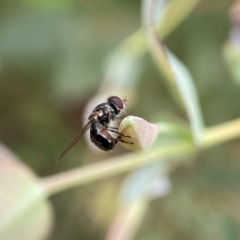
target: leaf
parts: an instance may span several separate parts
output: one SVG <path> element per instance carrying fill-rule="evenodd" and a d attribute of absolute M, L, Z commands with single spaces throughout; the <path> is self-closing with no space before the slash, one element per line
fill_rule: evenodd
<path fill-rule="evenodd" d="M 202 137 L 204 125 L 201 111 L 198 99 L 198 95 L 197 92 L 195 88 L 194 82 L 190 73 L 188 70 L 181 61 L 176 58 L 170 51 L 166 49 L 167 54 L 170 65 L 174 73 L 175 77 L 176 84 L 180 95 L 184 105 L 189 118 L 192 131 L 194 137 L 195 143 L 200 144 L 202 140 Z"/>
<path fill-rule="evenodd" d="M 192 11 L 200 1 L 201 0 L 173 0 L 175 1 L 170 1 L 162 8 L 162 12 L 158 16 L 157 23 L 157 27 L 159 35 L 163 38 L 166 36 L 178 26 Z"/>
<path fill-rule="evenodd" d="M 130 203 L 128 202 L 134 201 L 139 198 L 146 198 L 151 199 L 165 195 L 170 191 L 171 185 L 170 181 L 167 175 L 167 171 L 168 167 L 167 162 L 159 161 L 161 162 L 154 163 L 148 166 L 143 167 L 134 171 L 126 178 L 122 187 L 121 196 L 121 202 L 126 203 Z"/>
<path fill-rule="evenodd" d="M 173 88 L 176 88 L 181 98 L 183 104 L 188 115 L 190 122 L 195 143 L 200 144 L 202 137 L 203 129 L 204 127 L 203 120 L 198 99 L 198 95 L 191 75 L 187 68 L 183 64 L 166 48 L 159 42 L 158 45 L 155 42 L 155 47 L 159 50 L 155 52 L 155 58 L 161 71 L 166 74 L 165 76 L 171 84 Z"/>
<path fill-rule="evenodd" d="M 104 95 L 109 95 L 110 91 L 112 95 L 127 96 L 131 95 L 134 91 L 133 89 L 138 81 L 140 80 L 139 76 L 140 76 L 142 69 L 140 60 L 142 56 L 143 56 L 147 49 L 147 45 L 144 36 L 143 32 L 140 30 L 138 30 L 126 38 L 112 54 L 109 54 L 105 63 L 105 75 L 102 83 L 100 87 L 99 92 Z"/>
<path fill-rule="evenodd" d="M 107 240 L 127 240 L 133 239 L 141 224 L 145 216 L 150 202 L 153 198 L 165 195 L 168 193 L 171 187 L 171 184 L 165 172 L 166 168 L 166 163 L 159 162 L 150 165 L 146 167 L 136 170 L 127 177 L 123 184 L 122 189 L 120 196 L 121 200 L 119 208 L 114 220 L 111 225 L 107 235 Z"/>
<path fill-rule="evenodd" d="M 18 159 L 3 146 L 0 144 L 0 240 L 13 240 L 17 239 L 32 240 L 39 240 L 46 239 L 52 227 L 53 221 L 52 210 L 41 187 L 38 183 L 38 180 L 31 170 L 18 161 Z"/>
<path fill-rule="evenodd" d="M 194 82 L 190 73 L 186 67 L 167 49 L 161 41 L 158 36 L 157 28 L 156 15 L 162 16 L 162 11 L 157 8 L 158 7 L 154 8 L 154 6 L 164 2 L 160 1 L 152 0 L 147 3 L 151 6 L 145 9 L 149 14 L 144 14 L 150 18 L 145 20 L 145 25 L 147 26 L 149 42 L 152 53 L 157 64 L 159 68 L 169 83 L 171 87 L 172 92 L 179 95 L 182 103 L 188 115 L 190 122 L 194 139 L 196 144 L 200 144 L 202 140 L 203 126 L 204 126 L 196 89 L 195 88 Z M 165 21 L 165 19 L 160 17 L 161 21 Z M 175 98 L 179 101 L 179 96 Z"/>
<path fill-rule="evenodd" d="M 144 0 L 142 6 L 143 18 L 143 22 L 146 27 L 152 26 L 156 27 L 157 31 L 161 37 L 163 39 L 181 23 L 193 10 L 200 1 L 201 0 L 174 0 L 172 1 L 168 0 Z"/>

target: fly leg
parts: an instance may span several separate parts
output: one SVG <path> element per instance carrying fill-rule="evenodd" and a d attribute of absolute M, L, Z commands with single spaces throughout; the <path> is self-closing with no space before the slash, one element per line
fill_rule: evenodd
<path fill-rule="evenodd" d="M 112 127 L 108 126 L 107 129 L 111 130 L 109 129 L 118 130 L 118 128 L 116 127 Z"/>
<path fill-rule="evenodd" d="M 127 136 L 129 135 L 122 134 L 117 131 L 118 129 L 119 128 L 112 127 L 108 127 L 108 131 L 116 133 L 119 135 L 115 140 L 115 144 L 117 144 L 119 141 L 127 144 L 135 144 L 131 142 L 127 142 L 122 139 L 122 137 L 131 138 L 133 137 L 131 136 Z"/>
<path fill-rule="evenodd" d="M 133 137 L 129 136 L 118 133 L 119 135 L 115 140 L 115 144 L 117 144 L 120 140 L 120 142 L 128 144 L 135 144 L 132 142 L 128 142 L 123 140 L 122 137 L 126 137 L 131 138 Z"/>
<path fill-rule="evenodd" d="M 108 131 L 116 133 L 121 137 L 133 138 L 132 137 L 132 136 L 125 135 L 120 133 L 116 130 L 114 130 L 110 128 L 108 128 Z M 113 129 L 118 129 L 116 128 L 115 128 Z"/>
<path fill-rule="evenodd" d="M 120 138 L 119 141 L 123 143 L 130 144 L 135 144 L 132 142 L 127 142 L 123 140 Z M 128 135 L 127 137 L 129 137 Z M 121 137 L 121 136 L 120 135 L 120 137 Z"/>

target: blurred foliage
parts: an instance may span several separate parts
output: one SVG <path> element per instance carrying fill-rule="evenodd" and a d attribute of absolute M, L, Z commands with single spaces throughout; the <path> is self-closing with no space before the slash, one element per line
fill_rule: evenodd
<path fill-rule="evenodd" d="M 49 234 L 53 225 L 53 214 L 51 206 L 44 193 L 36 177 L 28 167 L 21 163 L 20 163 L 18 158 L 12 154 L 4 147 L 0 145 L 1 156 L 0 161 L 1 166 L 0 171 L 0 184 L 1 194 L 0 207 L 1 205 L 0 214 L 0 231 L 1 239 L 8 240 L 21 238 L 26 240 L 30 240 L 34 239 L 38 240 L 45 239 Z"/>
<path fill-rule="evenodd" d="M 98 90 L 104 74 L 105 66 L 109 56 L 123 39 L 134 32 L 140 25 L 140 2 L 135 0 L 72 1 L 40 1 L 28 0 L 22 1 L 0 0 L 0 140 L 11 149 L 41 177 L 63 171 L 77 166 L 94 162 L 114 154 L 124 152 L 119 146 L 113 153 L 99 156 L 86 150 L 86 145 L 82 139 L 68 155 L 71 161 L 65 161 L 55 164 L 55 160 L 64 145 L 81 127 L 83 109 L 86 103 Z M 140 240 L 207 239 L 233 240 L 240 238 L 239 188 L 240 184 L 239 140 L 212 149 L 198 155 L 193 163 L 182 166 L 172 173 L 172 191 L 166 196 L 151 202 L 136 238 Z M 220 123 L 236 118 L 240 115 L 240 90 L 233 82 L 221 54 L 222 47 L 228 38 L 231 26 L 228 12 L 233 1 L 225 0 L 205 0 L 200 3 L 191 15 L 164 40 L 167 46 L 188 68 L 195 80 L 205 121 L 207 126 Z M 54 208 L 56 223 L 50 239 L 54 240 L 77 239 L 103 239 L 110 223 L 114 217 L 117 207 L 118 192 L 123 176 L 120 176 L 86 185 L 57 195 L 51 198 Z M 129 108 L 128 113 L 153 121 L 186 118 L 168 92 L 156 66 L 147 54 L 141 61 L 141 82 L 135 86 L 134 108 Z"/>

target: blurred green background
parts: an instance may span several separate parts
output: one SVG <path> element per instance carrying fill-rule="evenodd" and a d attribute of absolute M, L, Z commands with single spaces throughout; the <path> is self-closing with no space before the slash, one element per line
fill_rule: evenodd
<path fill-rule="evenodd" d="M 39 1 L 33 0 L 16 1 L 10 0 L 0 0 L 0 140 L 7 146 L 40 176 L 43 177 L 97 161 L 96 155 L 86 150 L 86 144 L 83 139 L 69 153 L 68 157 L 56 165 L 55 159 L 67 142 L 81 127 L 84 107 L 88 100 L 96 94 L 102 80 L 107 57 L 125 38 L 139 28 L 141 21 L 141 1 L 114 0 L 90 1 L 84 0 Z M 198 155 L 192 163 L 181 167 L 172 174 L 173 189 L 168 196 L 153 201 L 136 237 L 140 240 L 180 240 L 192 239 L 199 240 L 216 239 L 221 240 L 240 239 L 240 195 L 239 191 L 240 181 L 240 140 L 219 146 Z M 206 125 L 210 126 L 237 118 L 240 114 L 240 89 L 233 83 L 225 65 L 222 55 L 222 47 L 228 38 L 231 27 L 229 12 L 232 1 L 226 0 L 206 0 L 201 2 L 188 18 L 163 41 L 189 69 L 195 80 Z M 117 209 L 117 195 L 123 176 L 118 176 L 66 191 L 51 198 L 55 214 L 55 227 L 49 239 L 69 240 L 84 239 L 88 240 L 103 239 Z M 141 62 L 141 78 L 135 88 L 136 100 L 134 108 L 127 111 L 132 115 L 140 116 L 151 121 L 164 119 L 171 115 L 184 117 L 169 93 L 150 55 L 146 54 Z M 123 150 L 119 146 L 111 155 L 121 153 Z"/>

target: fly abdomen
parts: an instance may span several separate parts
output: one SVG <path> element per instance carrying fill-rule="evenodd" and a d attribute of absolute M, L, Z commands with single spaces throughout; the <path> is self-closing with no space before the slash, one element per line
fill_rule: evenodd
<path fill-rule="evenodd" d="M 114 147 L 116 145 L 116 141 L 109 133 L 106 128 L 103 127 L 97 120 L 93 120 L 91 129 L 90 130 L 90 137 L 92 142 L 103 151 L 111 151 Z"/>

